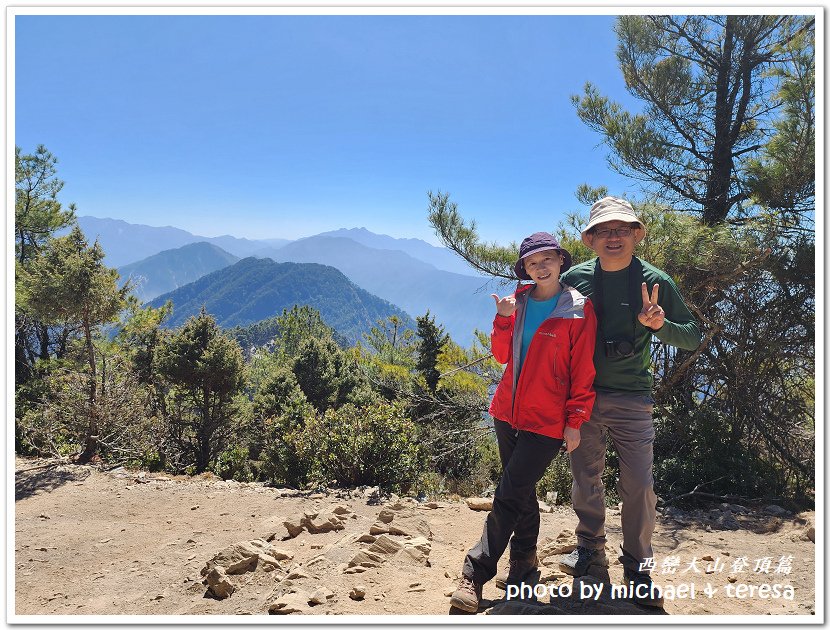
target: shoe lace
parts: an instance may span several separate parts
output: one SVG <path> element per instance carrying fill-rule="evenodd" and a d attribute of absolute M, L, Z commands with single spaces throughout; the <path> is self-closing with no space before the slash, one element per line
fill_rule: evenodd
<path fill-rule="evenodd" d="M 466 576 L 462 576 L 458 589 L 459 590 L 468 592 L 472 594 L 477 594 L 477 587 L 474 581 L 470 578 Z"/>

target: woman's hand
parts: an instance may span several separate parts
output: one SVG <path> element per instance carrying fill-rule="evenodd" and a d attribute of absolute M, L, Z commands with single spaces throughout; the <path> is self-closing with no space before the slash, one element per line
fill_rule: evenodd
<path fill-rule="evenodd" d="M 580 430 L 572 427 L 566 426 L 563 432 L 563 438 L 566 452 L 570 453 L 578 447 L 581 439 L 580 434 Z"/>
<path fill-rule="evenodd" d="M 497 309 L 497 314 L 504 317 L 510 317 L 516 310 L 516 303 L 515 296 L 511 295 L 501 298 L 496 294 L 491 294 L 495 301 Z"/>

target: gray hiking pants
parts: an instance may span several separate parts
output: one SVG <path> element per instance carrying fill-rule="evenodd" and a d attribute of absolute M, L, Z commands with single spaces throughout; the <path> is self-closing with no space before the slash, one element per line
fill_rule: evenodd
<path fill-rule="evenodd" d="M 536 495 L 536 485 L 562 444 L 562 440 L 526 431 L 517 431 L 505 422 L 495 419 L 494 422 L 500 456 L 504 470 L 494 494 L 493 509 L 487 516 L 480 540 L 466 555 L 462 573 L 482 585 L 497 574 L 497 563 L 509 544 L 511 559 L 530 559 L 535 557 L 540 525 L 539 505 Z"/>
<path fill-rule="evenodd" d="M 601 478 L 605 465 L 606 447 L 605 434 L 609 435 L 619 457 L 620 473 L 617 488 L 622 501 L 622 526 L 623 540 L 620 560 L 624 567 L 636 571 L 643 559 L 653 557 L 651 541 L 656 519 L 656 496 L 653 489 L 653 454 L 654 428 L 652 418 L 653 400 L 648 396 L 618 392 L 598 392 L 590 421 L 581 425 L 581 444 L 570 454 L 571 468 L 573 476 L 572 503 L 579 520 L 576 531 L 579 546 L 596 549 L 602 548 L 606 545 L 604 488 Z"/>

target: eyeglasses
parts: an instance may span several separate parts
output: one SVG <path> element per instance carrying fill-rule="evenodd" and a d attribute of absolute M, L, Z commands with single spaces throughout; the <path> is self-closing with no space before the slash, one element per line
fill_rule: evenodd
<path fill-rule="evenodd" d="M 627 237 L 632 233 L 633 228 L 629 226 L 625 226 L 612 229 L 606 228 L 593 230 L 594 235 L 599 238 L 604 239 L 610 238 L 612 234 L 621 237 Z"/>

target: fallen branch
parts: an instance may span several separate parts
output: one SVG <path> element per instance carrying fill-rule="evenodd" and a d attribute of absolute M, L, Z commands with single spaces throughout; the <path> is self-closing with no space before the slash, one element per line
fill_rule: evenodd
<path fill-rule="evenodd" d="M 15 474 L 36 470 L 58 466 L 64 464 L 71 463 L 66 459 L 60 459 L 58 460 L 54 460 L 44 464 L 23 469 L 16 470 Z"/>
<path fill-rule="evenodd" d="M 708 493 L 700 493 L 699 490 L 704 486 L 708 485 L 725 478 L 725 476 L 722 476 L 716 479 L 700 483 L 691 491 L 671 498 L 662 502 L 663 506 L 665 506 L 677 500 L 693 496 L 706 496 L 709 498 L 717 498 L 726 500 L 726 497 L 722 497 Z"/>

